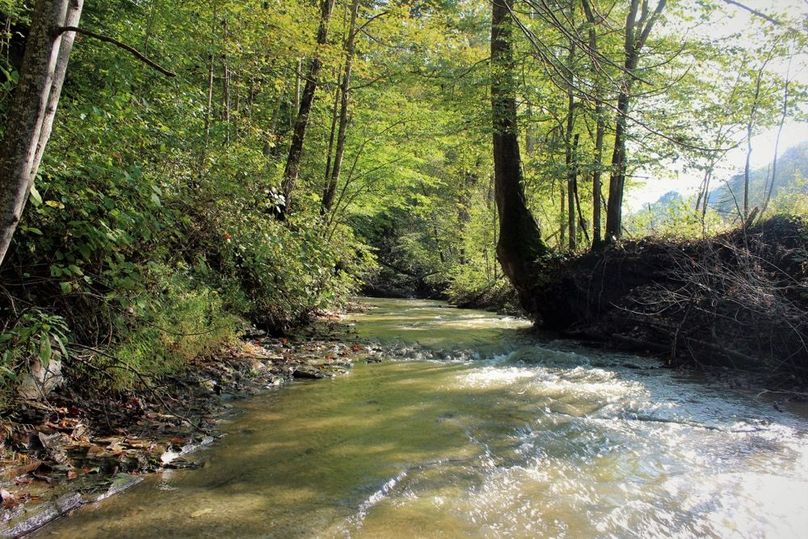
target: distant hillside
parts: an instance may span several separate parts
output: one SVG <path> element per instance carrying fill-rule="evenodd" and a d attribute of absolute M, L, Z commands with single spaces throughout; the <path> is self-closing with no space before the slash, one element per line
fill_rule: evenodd
<path fill-rule="evenodd" d="M 808 141 L 787 150 L 778 158 L 776 176 L 773 187 L 772 198 L 795 184 L 797 177 L 808 177 Z M 711 192 L 709 196 L 709 205 L 721 214 L 729 216 L 737 213 L 735 198 L 738 205 L 742 204 L 743 195 L 744 175 L 741 173 L 733 176 L 730 180 Z M 756 206 L 761 206 L 765 196 L 766 180 L 771 164 L 755 170 L 750 173 L 750 209 Z"/>

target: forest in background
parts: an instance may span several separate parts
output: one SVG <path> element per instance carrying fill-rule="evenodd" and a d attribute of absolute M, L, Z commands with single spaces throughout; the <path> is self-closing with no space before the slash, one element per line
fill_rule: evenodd
<path fill-rule="evenodd" d="M 74 44 L 50 139 L 0 272 L 4 387 L 9 387 L 33 363 L 62 359 L 66 367 L 102 386 L 126 389 L 138 381 L 132 370 L 117 369 L 112 380 L 85 366 L 111 357 L 149 377 L 172 373 L 199 355 L 211 355 L 236 339 L 248 323 L 280 333 L 326 310 L 341 308 L 362 287 L 379 292 L 442 296 L 463 304 L 513 302 L 513 291 L 496 258 L 499 229 L 492 150 L 491 87 L 500 75 L 491 65 L 491 2 L 479 0 L 265 2 L 100 1 L 85 4 Z M 795 76 L 805 53 L 805 20 L 782 13 L 749 13 L 748 7 L 724 0 L 678 1 L 528 0 L 502 3 L 511 22 L 513 57 L 507 91 L 514 95 L 525 203 L 541 225 L 543 243 L 562 261 L 627 237 L 637 238 L 654 231 L 691 239 L 710 237 L 779 212 L 805 215 L 807 193 L 799 172 L 787 190 L 774 188 L 778 165 L 774 155 L 767 173 L 755 175 L 748 165 L 733 186 L 735 213 L 709 206 L 723 178 L 713 176 L 729 149 L 750 145 L 755 134 L 805 117 L 805 87 Z M 623 196 L 637 177 L 667 175 L 672 169 L 695 171 L 704 178 L 695 200 L 684 200 L 662 230 L 643 222 L 643 214 L 624 216 Z M 50 3 L 1 0 L 0 112 L 4 117 L 4 153 L 16 135 L 8 128 L 35 6 Z M 695 31 L 739 12 L 749 15 L 750 24 L 723 37 Z M 752 186 L 763 181 L 763 195 L 746 196 Z"/>

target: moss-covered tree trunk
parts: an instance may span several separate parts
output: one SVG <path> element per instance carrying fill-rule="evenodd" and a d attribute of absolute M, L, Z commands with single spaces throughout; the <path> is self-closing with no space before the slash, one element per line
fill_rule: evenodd
<path fill-rule="evenodd" d="M 500 226 L 500 232 L 497 247 L 497 257 L 506 275 L 517 291 L 524 308 L 535 312 L 533 291 L 539 276 L 539 258 L 548 251 L 541 239 L 538 225 L 526 204 L 519 151 L 512 42 L 512 20 L 511 15 L 513 0 L 492 0 L 491 62 L 491 89 L 493 132 L 493 153 L 495 169 L 495 194 Z"/>

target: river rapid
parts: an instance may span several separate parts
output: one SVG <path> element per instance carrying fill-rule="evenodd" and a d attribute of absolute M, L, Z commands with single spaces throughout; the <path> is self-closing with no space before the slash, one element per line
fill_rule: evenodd
<path fill-rule="evenodd" d="M 78 511 L 38 532 L 41 537 L 407 537 L 805 537 L 808 532 L 808 420 L 748 396 L 711 385 L 690 375 L 662 368 L 655 360 L 591 350 L 570 343 L 538 340 L 521 320 L 449 307 L 443 303 L 411 300 L 366 300 L 371 309 L 347 318 L 362 340 L 379 342 L 390 354 L 381 364 L 356 364 L 349 375 L 330 380 L 296 383 L 238 404 L 239 412 L 223 422 L 224 439 L 193 457 L 203 464 L 200 469 L 167 471 L 153 476 L 123 494 Z"/>

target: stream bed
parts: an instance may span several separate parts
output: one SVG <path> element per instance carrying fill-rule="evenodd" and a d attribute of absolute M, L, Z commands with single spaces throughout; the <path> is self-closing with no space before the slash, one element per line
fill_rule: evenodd
<path fill-rule="evenodd" d="M 460 537 L 804 537 L 808 530 L 808 420 L 751 397 L 711 385 L 690 375 L 662 368 L 655 360 L 591 350 L 565 342 L 541 341 L 529 334 L 527 322 L 484 312 L 454 309 L 440 302 L 408 300 L 366 300 L 371 309 L 348 318 L 361 339 L 376 341 L 390 350 L 389 359 L 379 364 L 356 364 L 349 375 L 327 380 L 296 383 L 243 402 L 220 426 L 226 437 L 193 457 L 202 465 L 196 470 L 171 470 L 155 474 L 123 494 L 83 508 L 39 531 L 37 537 Z"/>

